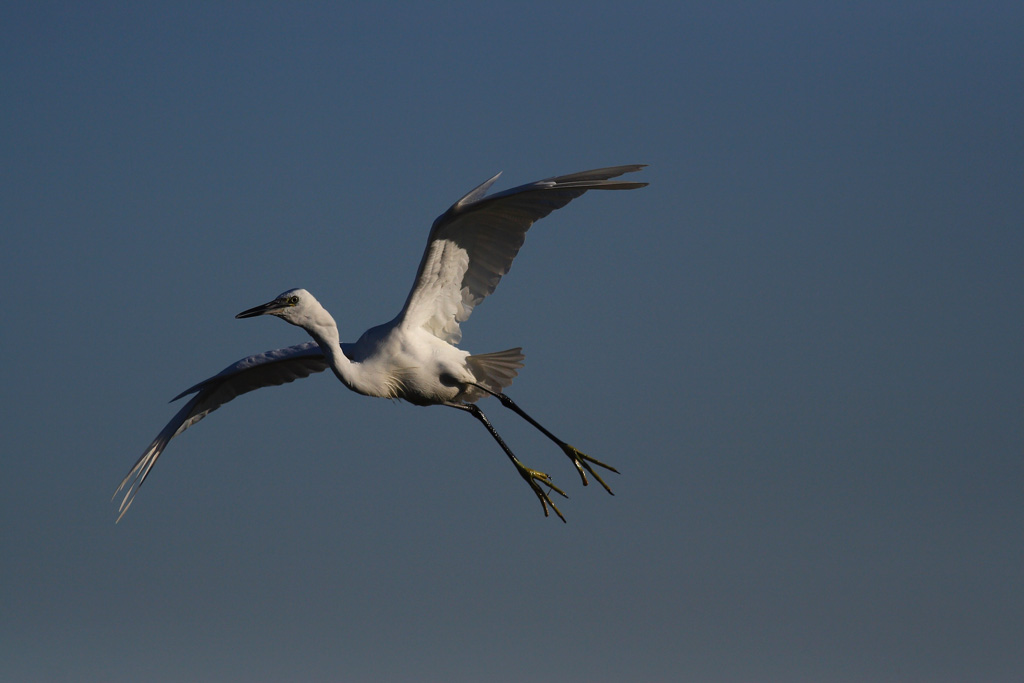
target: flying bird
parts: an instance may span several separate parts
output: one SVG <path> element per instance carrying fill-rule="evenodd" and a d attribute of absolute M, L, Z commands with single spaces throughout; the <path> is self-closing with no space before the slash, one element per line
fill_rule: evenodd
<path fill-rule="evenodd" d="M 484 425 L 540 501 L 546 517 L 550 507 L 564 523 L 565 518 L 550 498 L 551 492 L 567 497 L 547 474 L 523 465 L 476 404 L 481 398 L 494 397 L 553 441 L 571 460 L 586 486 L 588 473 L 612 494 L 595 467 L 617 473 L 617 469 L 584 453 L 548 431 L 504 393 L 523 364 L 522 348 L 474 355 L 456 346 L 462 338 L 461 325 L 508 271 L 532 224 L 590 190 L 629 190 L 644 187 L 647 183 L 611 179 L 642 169 L 645 165 L 627 165 L 590 170 L 538 181 L 486 196 L 500 173 L 473 189 L 435 220 L 411 290 L 400 313 L 391 321 L 369 329 L 354 343 L 341 343 L 335 319 L 306 289 L 289 289 L 269 302 L 241 312 L 235 318 L 273 315 L 305 330 L 314 341 L 247 356 L 173 398 L 191 397 L 145 450 L 115 491 L 114 498 L 127 487 L 119 508 L 119 522 L 170 440 L 237 396 L 264 387 L 287 383 L 330 368 L 346 388 L 366 396 L 401 399 L 418 406 L 444 405 L 467 412 Z"/>

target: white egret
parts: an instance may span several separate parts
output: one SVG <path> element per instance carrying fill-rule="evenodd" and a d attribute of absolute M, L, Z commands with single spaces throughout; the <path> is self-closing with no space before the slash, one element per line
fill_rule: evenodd
<path fill-rule="evenodd" d="M 549 507 L 565 522 L 564 517 L 548 496 L 551 491 L 567 497 L 547 474 L 524 466 L 510 450 L 475 402 L 491 395 L 554 441 L 572 461 L 586 486 L 588 472 L 610 493 L 594 466 L 617 472 L 614 468 L 587 455 L 553 435 L 503 393 L 524 363 L 521 348 L 474 356 L 456 346 L 461 339 L 460 325 L 508 272 L 531 224 L 590 190 L 625 190 L 643 187 L 648 183 L 610 180 L 626 173 L 639 171 L 644 165 L 627 165 L 586 171 L 534 182 L 485 197 L 499 173 L 464 196 L 434 221 L 412 289 L 400 313 L 391 321 L 366 331 L 355 343 L 341 343 L 335 320 L 307 290 L 291 289 L 267 303 L 237 314 L 238 319 L 270 314 L 304 329 L 314 341 L 246 357 L 178 395 L 174 400 L 194 394 L 150 444 L 115 491 L 115 496 L 127 486 L 119 511 L 119 521 L 170 440 L 234 397 L 259 388 L 286 383 L 330 368 L 347 388 L 367 396 L 403 399 L 419 406 L 442 405 L 466 411 L 482 422 L 539 499 L 546 517 Z"/>

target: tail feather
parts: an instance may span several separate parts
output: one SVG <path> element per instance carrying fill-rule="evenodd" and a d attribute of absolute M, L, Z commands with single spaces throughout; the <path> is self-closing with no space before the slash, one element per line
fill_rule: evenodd
<path fill-rule="evenodd" d="M 522 352 L 521 346 L 503 351 L 469 356 L 466 361 L 476 378 L 477 382 L 493 392 L 500 393 L 505 387 L 509 386 L 517 375 L 517 371 L 524 365 L 525 356 Z"/>

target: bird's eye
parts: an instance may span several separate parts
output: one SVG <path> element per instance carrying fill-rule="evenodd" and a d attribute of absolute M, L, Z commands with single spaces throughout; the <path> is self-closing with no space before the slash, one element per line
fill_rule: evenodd
<path fill-rule="evenodd" d="M 288 300 L 288 304 L 293 306 L 297 304 L 299 301 L 299 297 L 297 296 L 291 296 Z"/>

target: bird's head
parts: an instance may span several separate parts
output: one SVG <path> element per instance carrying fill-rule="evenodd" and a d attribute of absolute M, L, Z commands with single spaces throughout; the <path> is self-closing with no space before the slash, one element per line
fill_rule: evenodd
<path fill-rule="evenodd" d="M 296 288 L 284 292 L 271 301 L 246 310 L 236 315 L 236 319 L 247 318 L 263 315 L 274 315 L 294 325 L 308 329 L 312 326 L 317 325 L 327 313 L 313 295 L 304 289 Z"/>

